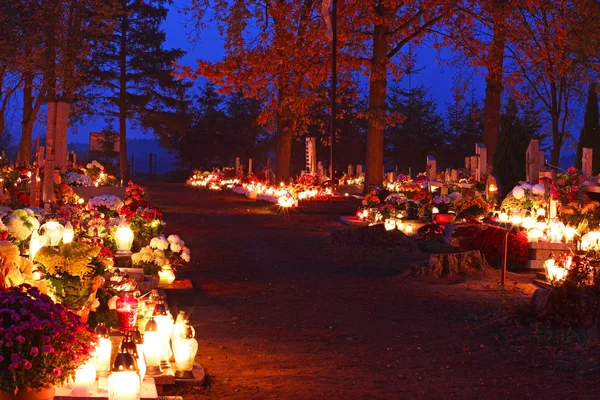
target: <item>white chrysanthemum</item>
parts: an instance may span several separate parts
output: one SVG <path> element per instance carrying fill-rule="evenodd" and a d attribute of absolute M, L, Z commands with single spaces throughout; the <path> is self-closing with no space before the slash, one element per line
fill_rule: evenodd
<path fill-rule="evenodd" d="M 544 185 L 540 184 L 537 184 L 533 186 L 532 191 L 534 195 L 540 196 L 544 196 L 545 194 L 545 189 Z"/>
<path fill-rule="evenodd" d="M 181 240 L 179 236 L 177 235 L 170 235 L 167 240 L 168 240 L 168 242 L 172 244 L 173 243 L 179 243 Z"/>
<path fill-rule="evenodd" d="M 155 260 L 155 264 L 161 266 L 167 265 L 168 263 L 168 259 L 164 257 L 157 257 Z"/>
<path fill-rule="evenodd" d="M 524 183 L 521 183 L 521 187 L 526 190 L 532 190 L 532 185 L 526 182 L 522 182 Z"/>
<path fill-rule="evenodd" d="M 170 247 L 171 251 L 175 253 L 179 253 L 182 249 L 182 246 L 178 243 L 171 243 Z"/>
<path fill-rule="evenodd" d="M 512 191 L 512 194 L 515 199 L 520 200 L 525 196 L 525 191 L 522 186 L 515 186 Z"/>
<path fill-rule="evenodd" d="M 139 253 L 135 253 L 131 255 L 132 262 L 135 266 L 141 262 L 141 254 Z"/>
<path fill-rule="evenodd" d="M 183 261 L 188 262 L 190 261 L 190 254 L 188 253 L 182 253 L 181 257 Z"/>
<path fill-rule="evenodd" d="M 169 247 L 169 242 L 163 237 L 165 236 L 160 236 L 151 239 L 150 246 L 151 247 L 155 249 L 163 250 L 167 250 Z"/>
<path fill-rule="evenodd" d="M 149 263 L 153 261 L 154 259 L 153 255 L 147 253 L 143 253 L 142 252 L 141 257 L 142 262 L 146 262 Z"/>
<path fill-rule="evenodd" d="M 156 249 L 158 250 L 154 250 L 153 255 L 156 257 L 165 257 L 165 255 L 164 251 L 160 250 Z"/>

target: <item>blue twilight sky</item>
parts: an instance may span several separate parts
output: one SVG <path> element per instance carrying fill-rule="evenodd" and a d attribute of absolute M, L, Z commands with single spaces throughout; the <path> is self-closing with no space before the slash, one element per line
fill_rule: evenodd
<path fill-rule="evenodd" d="M 199 43 L 189 43 L 187 30 L 185 26 L 190 17 L 184 14 L 183 7 L 190 3 L 185 0 L 176 0 L 170 7 L 168 17 L 164 24 L 164 29 L 167 35 L 166 46 L 171 48 L 176 47 L 183 49 L 187 52 L 186 56 L 181 60 L 182 64 L 195 66 L 198 59 L 205 59 L 213 61 L 220 59 L 224 55 L 223 42 L 215 25 L 210 25 L 202 32 Z M 443 113 L 446 108 L 446 103 L 452 100 L 452 79 L 456 71 L 452 68 L 441 64 L 436 51 L 427 47 L 412 50 L 417 58 L 417 68 L 423 68 L 418 74 L 413 75 L 413 85 L 423 84 L 431 88 L 432 95 L 436 98 L 439 111 Z M 87 143 L 90 132 L 101 130 L 105 125 L 104 121 L 100 118 L 70 130 L 69 141 Z M 476 97 L 481 99 L 483 95 L 483 80 L 482 76 L 475 76 L 472 86 Z M 146 135 L 131 126 L 127 135 L 132 138 L 150 138 L 150 135 Z M 402 83 L 407 85 L 407 81 Z"/>

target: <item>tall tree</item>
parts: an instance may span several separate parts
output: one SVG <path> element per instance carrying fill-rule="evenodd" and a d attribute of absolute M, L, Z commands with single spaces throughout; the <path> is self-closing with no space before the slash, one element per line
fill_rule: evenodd
<path fill-rule="evenodd" d="M 321 100 L 318 89 L 328 77 L 326 49 L 330 44 L 326 36 L 326 28 L 320 16 L 320 3 L 313 0 L 254 0 L 243 2 L 215 2 L 213 13 L 225 41 L 225 57 L 218 63 L 200 62 L 197 72 L 217 84 L 224 94 L 239 92 L 248 98 L 260 100 L 263 105 L 263 111 L 257 121 L 269 131 L 275 132 L 276 180 L 285 180 L 291 176 L 290 166 L 292 137 L 306 133 L 312 117 L 310 110 Z M 194 0 L 190 10 L 200 22 L 210 1 Z"/>
<path fill-rule="evenodd" d="M 589 87 L 585 113 L 584 116 L 584 125 L 580 133 L 575 160 L 575 167 L 580 169 L 582 165 L 582 158 L 583 148 L 589 148 L 593 149 L 593 161 L 592 166 L 596 172 L 600 166 L 600 116 L 598 102 L 597 83 L 593 82 Z"/>
<path fill-rule="evenodd" d="M 403 89 L 397 83 L 390 88 L 390 93 L 388 97 L 388 105 L 390 112 L 396 112 L 403 118 L 402 123 L 396 126 L 391 126 L 386 129 L 386 152 L 391 158 L 393 162 L 392 167 L 396 165 L 406 173 L 410 167 L 413 172 L 421 171 L 426 163 L 426 155 L 433 155 L 438 156 L 438 152 L 443 149 L 444 139 L 444 132 L 443 119 L 437 112 L 437 104 L 430 94 L 429 89 L 421 85 L 409 91 Z"/>
<path fill-rule="evenodd" d="M 371 2 L 353 2 L 340 7 L 340 13 L 343 17 L 340 26 L 341 31 L 347 30 L 351 34 L 345 44 L 354 56 L 354 68 L 363 69 L 369 76 L 369 95 L 366 161 L 367 165 L 365 187 L 381 184 L 383 178 L 384 134 L 386 125 L 394 121 L 386 112 L 386 102 L 388 73 L 394 70 L 394 57 L 411 43 L 419 43 L 428 31 L 449 14 L 451 9 L 458 2 L 450 0 L 430 0 L 390 1 L 376 0 Z M 404 68 L 396 68 L 395 72 L 399 73 Z"/>
<path fill-rule="evenodd" d="M 511 28 L 509 32 L 510 45 L 506 47 L 510 58 L 510 76 L 527 91 L 539 101 L 549 121 L 552 140 L 551 161 L 552 165 L 558 165 L 562 148 L 571 138 L 570 125 L 573 120 L 575 104 L 581 96 L 578 89 L 585 80 L 584 67 L 572 45 L 573 35 L 579 19 L 580 10 L 572 0 L 564 0 L 549 2 L 542 0 L 532 0 L 521 3 L 511 22 Z M 520 100 L 527 101 L 524 95 Z"/>
<path fill-rule="evenodd" d="M 532 138 L 528 132 L 528 128 L 519 114 L 519 108 L 517 103 L 514 99 L 509 98 L 504 112 L 501 117 L 501 129 L 498 148 L 494 158 L 494 173 L 498 176 L 503 193 L 506 193 L 520 181 L 525 179 L 526 167 L 526 153 L 529 143 Z"/>
<path fill-rule="evenodd" d="M 482 141 L 483 133 L 483 112 L 482 107 L 479 101 L 473 97 L 468 101 L 464 100 L 461 96 L 455 95 L 452 103 L 447 105 L 446 118 L 446 140 L 447 146 L 445 149 L 443 159 L 453 168 L 463 168 L 465 157 L 472 156 L 474 152 L 475 144 Z"/>
<path fill-rule="evenodd" d="M 103 116 L 118 119 L 120 139 L 120 178 L 127 181 L 128 173 L 127 150 L 127 121 L 133 122 L 145 130 L 150 130 L 159 135 L 166 135 L 174 131 L 185 129 L 186 121 L 183 117 L 187 104 L 186 91 L 187 85 L 174 78 L 173 65 L 185 53 L 179 49 L 165 49 L 164 45 L 166 37 L 162 25 L 168 15 L 167 0 L 119 0 L 120 6 L 117 10 L 118 25 L 106 44 L 95 48 L 92 56 L 91 71 L 97 91 L 96 98 L 101 104 Z"/>

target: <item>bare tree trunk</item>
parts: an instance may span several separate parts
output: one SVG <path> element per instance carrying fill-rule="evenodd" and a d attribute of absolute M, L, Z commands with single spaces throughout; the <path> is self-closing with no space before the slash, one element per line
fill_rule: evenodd
<path fill-rule="evenodd" d="M 124 12 L 121 26 L 120 61 L 120 80 L 119 103 L 119 133 L 120 141 L 119 145 L 120 157 L 120 176 L 123 183 L 128 182 L 129 172 L 127 146 L 127 47 L 128 17 L 127 13 Z M 123 2 L 123 8 L 126 9 L 126 2 Z"/>
<path fill-rule="evenodd" d="M 23 99 L 21 131 L 20 159 L 25 165 L 29 164 L 31 159 L 32 139 L 32 135 L 33 127 L 38 115 L 39 109 L 43 101 L 45 94 L 43 89 L 40 90 L 36 97 L 33 92 L 33 86 L 34 74 L 30 72 L 25 72 L 23 78 Z"/>
<path fill-rule="evenodd" d="M 494 19 L 493 36 L 490 51 L 490 56 L 486 81 L 485 99 L 484 101 L 483 142 L 487 149 L 487 157 L 489 161 L 489 167 L 493 166 L 494 155 L 497 149 L 500 130 L 501 100 L 503 89 L 503 65 L 506 37 L 504 29 L 504 19 L 498 15 L 500 14 L 497 10 L 494 14 Z M 498 9 L 497 3 L 493 6 Z"/>
<path fill-rule="evenodd" d="M 369 92 L 369 99 L 367 135 L 366 171 L 365 184 L 365 191 L 372 185 L 381 185 L 383 181 L 384 170 L 383 168 L 385 116 L 386 108 L 387 76 L 386 76 L 388 60 L 387 55 L 387 38 L 388 24 L 379 24 L 374 27 L 373 42 L 373 52 Z"/>
<path fill-rule="evenodd" d="M 562 136 L 559 127 L 559 119 L 558 115 L 552 115 L 551 119 L 552 119 L 551 123 L 552 129 L 553 147 L 551 151 L 551 165 L 558 166 L 559 164 L 561 150 L 563 143 Z"/>
<path fill-rule="evenodd" d="M 277 182 L 280 182 L 289 179 L 291 175 L 290 169 L 292 137 L 291 130 L 291 122 L 289 118 L 285 116 L 285 112 L 283 104 L 286 92 L 284 77 L 285 72 L 281 71 L 278 80 L 278 111 L 277 120 L 276 143 L 275 176 Z"/>
<path fill-rule="evenodd" d="M 56 127 L 56 120 L 55 118 L 56 106 L 56 23 L 59 0 L 51 0 L 50 5 L 51 9 L 49 10 L 46 34 L 46 61 L 44 75 L 45 86 L 47 90 L 48 113 L 46 131 L 46 153 L 44 169 L 43 196 L 44 203 L 48 203 L 54 201 L 54 138 Z"/>

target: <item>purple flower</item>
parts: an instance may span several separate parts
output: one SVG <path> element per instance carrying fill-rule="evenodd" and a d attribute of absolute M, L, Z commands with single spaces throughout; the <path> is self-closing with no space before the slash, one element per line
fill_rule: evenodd
<path fill-rule="evenodd" d="M 45 345 L 41 347 L 42 352 L 47 353 L 51 353 L 49 354 L 55 353 L 55 351 L 53 347 L 46 345 Z"/>
<path fill-rule="evenodd" d="M 9 365 L 9 370 L 14 370 L 18 368 L 19 366 L 19 364 L 17 363 L 13 363 Z"/>
<path fill-rule="evenodd" d="M 55 367 L 52 371 L 52 375 L 55 377 L 59 377 L 62 373 L 62 371 L 59 367 Z"/>
<path fill-rule="evenodd" d="M 32 347 L 30 350 L 30 356 L 35 357 L 39 354 L 39 351 L 37 347 Z"/>
<path fill-rule="evenodd" d="M 10 341 L 14 339 L 14 335 L 11 331 L 5 333 L 5 339 Z"/>
<path fill-rule="evenodd" d="M 26 341 L 25 337 L 24 337 L 20 335 L 18 335 L 15 340 L 20 343 L 25 343 Z"/>
<path fill-rule="evenodd" d="M 49 343 L 50 341 L 50 337 L 48 336 L 42 336 L 41 339 L 43 343 Z"/>
<path fill-rule="evenodd" d="M 5 347 L 12 347 L 14 344 L 14 342 L 10 341 L 9 341 L 5 343 Z"/>
<path fill-rule="evenodd" d="M 32 364 L 29 360 L 25 359 L 23 359 L 20 361 L 20 365 L 24 367 L 27 371 L 28 370 L 32 368 Z"/>
<path fill-rule="evenodd" d="M 20 321 L 21 317 L 17 312 L 13 312 L 12 314 L 11 312 L 11 319 L 16 322 Z"/>
<path fill-rule="evenodd" d="M 17 326 L 14 328 L 14 332 L 17 334 L 18 334 L 22 333 L 23 329 L 21 326 Z"/>
<path fill-rule="evenodd" d="M 18 363 L 21 358 L 19 354 L 14 353 L 12 354 L 11 355 L 11 362 L 16 363 L 17 361 Z"/>

